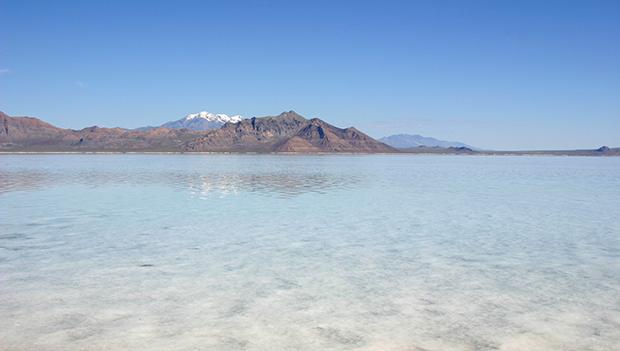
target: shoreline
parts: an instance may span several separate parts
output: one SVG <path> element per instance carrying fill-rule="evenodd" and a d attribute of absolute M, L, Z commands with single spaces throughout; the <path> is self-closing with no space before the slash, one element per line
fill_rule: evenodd
<path fill-rule="evenodd" d="M 573 151 L 491 151 L 469 152 L 429 152 L 425 151 L 415 152 L 372 153 L 370 152 L 278 152 L 224 151 L 135 151 L 0 151 L 0 155 L 108 155 L 117 155 L 121 154 L 140 155 L 296 155 L 300 156 L 325 155 L 358 155 L 362 156 L 373 155 L 394 155 L 417 156 L 544 156 L 567 157 L 619 157 L 620 153 L 612 153 L 606 154 L 588 150 L 577 150 Z"/>

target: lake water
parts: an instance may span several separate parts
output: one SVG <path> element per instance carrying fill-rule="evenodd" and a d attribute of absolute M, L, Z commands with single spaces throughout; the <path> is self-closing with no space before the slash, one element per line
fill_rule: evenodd
<path fill-rule="evenodd" d="M 134 155 L 0 155 L 0 350 L 550 350 L 620 350 L 620 158 L 416 156 Z"/>

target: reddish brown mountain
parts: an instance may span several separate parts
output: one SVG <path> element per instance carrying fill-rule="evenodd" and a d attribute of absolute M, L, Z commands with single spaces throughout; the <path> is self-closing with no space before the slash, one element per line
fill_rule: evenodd
<path fill-rule="evenodd" d="M 101 128 L 96 126 L 85 128 L 80 130 L 62 129 L 33 117 L 12 117 L 0 112 L 0 150 L 9 151 L 173 151 L 182 150 L 185 144 L 189 141 L 199 137 L 201 133 L 182 130 L 159 128 L 146 131 L 137 131 L 118 128 Z"/>
<path fill-rule="evenodd" d="M 28 117 L 10 117 L 2 112 L 0 112 L 0 142 L 5 143 L 19 143 L 26 142 L 34 144 L 38 142 L 43 142 L 54 139 L 62 139 L 65 135 L 62 129 L 53 126 L 36 118 Z"/>

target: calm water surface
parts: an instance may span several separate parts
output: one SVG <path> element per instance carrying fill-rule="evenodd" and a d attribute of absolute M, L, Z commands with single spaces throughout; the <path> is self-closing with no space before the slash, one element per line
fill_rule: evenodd
<path fill-rule="evenodd" d="M 0 155 L 0 350 L 620 350 L 620 158 L 520 157 L 137 155 Z"/>

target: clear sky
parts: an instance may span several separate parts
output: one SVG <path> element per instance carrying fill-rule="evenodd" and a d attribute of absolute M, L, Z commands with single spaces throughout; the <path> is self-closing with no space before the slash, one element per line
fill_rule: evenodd
<path fill-rule="evenodd" d="M 620 146 L 620 1 L 502 1 L 212 1 L 0 1 L 0 109 L 10 115 L 34 115 L 61 127 L 80 128 L 91 125 L 131 127 L 160 124 L 200 110 L 247 116 L 273 115 L 291 109 L 307 117 L 319 117 L 340 127 L 355 126 L 375 137 L 398 133 L 414 133 L 463 142 L 483 148 L 516 149 L 593 148 L 601 145 Z"/>

